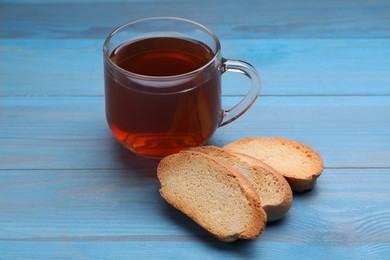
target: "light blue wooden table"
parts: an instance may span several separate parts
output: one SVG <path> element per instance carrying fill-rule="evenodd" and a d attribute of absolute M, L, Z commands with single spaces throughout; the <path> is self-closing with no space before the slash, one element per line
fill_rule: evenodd
<path fill-rule="evenodd" d="M 62 0 L 56 1 L 0 0 L 0 259 L 273 259 L 390 259 L 390 2 L 386 0 L 326 1 L 240 1 L 186 0 L 156 1 Z M 222 145 L 245 136 L 280 136 L 304 142 L 319 152 L 324 159 L 325 169 L 314 191 L 294 196 L 293 207 L 282 221 L 269 225 L 258 239 L 227 244 L 217 241 L 186 217 L 165 203 L 158 193 L 159 184 L 156 178 L 156 162 L 136 157 L 125 150 L 113 139 L 105 121 L 102 64 L 102 44 L 107 34 L 117 26 L 129 21 L 150 16 L 177 16 L 195 20 L 209 27 L 220 37 L 224 57 L 247 60 L 260 71 L 263 81 L 262 95 L 251 109 L 237 121 L 217 131 L 209 144 Z M 233 105 L 247 91 L 239 86 L 241 79 L 231 76 L 224 79 L 224 105 Z"/>

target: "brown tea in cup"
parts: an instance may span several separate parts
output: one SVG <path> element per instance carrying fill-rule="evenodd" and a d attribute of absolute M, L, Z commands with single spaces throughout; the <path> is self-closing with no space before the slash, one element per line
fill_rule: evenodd
<path fill-rule="evenodd" d="M 245 112 L 257 97 L 259 90 L 258 74 L 249 64 L 239 61 L 226 60 L 221 57 L 219 41 L 208 29 L 194 22 L 178 18 L 151 18 L 134 22 L 118 28 L 107 39 L 104 47 L 106 114 L 107 120 L 113 134 L 117 140 L 130 150 L 140 155 L 158 158 L 195 146 L 202 145 L 207 142 L 217 128 L 232 121 Z M 251 90 L 239 104 L 230 110 L 224 110 L 221 106 L 221 74 L 228 70 L 239 71 L 252 79 Z"/>

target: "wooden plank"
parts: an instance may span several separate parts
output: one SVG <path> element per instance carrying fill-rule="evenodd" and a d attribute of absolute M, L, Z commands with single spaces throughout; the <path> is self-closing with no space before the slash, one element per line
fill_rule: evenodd
<path fill-rule="evenodd" d="M 252 63 L 260 72 L 263 84 L 262 95 L 390 95 L 390 40 L 386 39 L 366 40 L 368 39 L 352 40 L 282 39 L 264 39 L 262 40 L 222 40 L 222 52 L 225 57 L 235 59 L 241 59 Z M 93 40 L 0 40 L 0 55 L 2 62 L 0 73 L 1 96 L 88 96 L 103 95 L 104 91 L 102 52 L 103 39 Z M 227 95 L 241 95 L 245 93 L 248 83 L 243 76 L 229 73 L 225 75 L 223 93 Z"/>
<path fill-rule="evenodd" d="M 224 38 L 253 38 L 257 39 L 270 38 L 385 38 L 390 37 L 390 28 L 386 25 L 390 24 L 389 2 L 385 0 L 367 1 L 363 0 L 353 1 L 328 1 L 319 3 L 306 0 L 297 2 L 281 1 L 276 4 L 272 1 L 262 1 L 254 0 L 238 3 L 234 1 L 217 1 L 199 0 L 196 4 L 196 9 L 193 1 L 188 0 L 178 3 L 174 1 L 138 1 L 109 3 L 100 1 L 92 5 L 90 2 L 70 1 L 30 3 L 1 3 L 0 16 L 8 23 L 0 28 L 0 38 L 103 38 L 114 27 L 132 20 L 153 16 L 177 16 L 192 19 L 207 25 Z"/>
<path fill-rule="evenodd" d="M 0 209 L 0 253 L 3 257 L 16 259 L 29 258 L 119 258 L 125 255 L 135 259 L 139 258 L 158 259 L 163 255 L 169 258 L 189 256 L 221 259 L 254 258 L 264 258 L 291 259 L 291 256 L 303 255 L 308 258 L 354 258 L 354 257 L 383 259 L 390 254 L 390 209 L 388 205 L 390 197 L 390 178 L 389 169 L 326 169 L 318 181 L 316 188 L 310 192 L 294 196 L 293 206 L 282 221 L 267 226 L 262 236 L 253 241 L 226 244 L 215 241 L 212 237 L 186 217 L 165 203 L 158 193 L 159 184 L 155 176 L 155 165 L 146 164 L 137 169 L 128 168 L 123 170 L 1 170 Z"/>
<path fill-rule="evenodd" d="M 323 156 L 326 167 L 390 167 L 390 96 L 334 97 L 261 97 L 250 110 L 235 122 L 217 130 L 210 143 L 221 146 L 237 139 L 248 136 L 280 136 L 301 141 L 311 146 Z M 103 97 L 3 97 L 1 101 L 0 116 L 0 169 L 122 169 L 144 162 L 141 158 L 134 156 L 119 145 L 113 138 L 105 122 L 104 101 Z M 238 101 L 240 97 L 224 97 L 223 102 L 228 108 Z"/>
<path fill-rule="evenodd" d="M 0 251 L 6 259 L 28 259 L 32 257 L 36 259 L 49 259 L 56 256 L 60 258 L 71 259 L 152 259 L 161 260 L 162 256 L 171 259 L 184 259 L 195 260 L 200 258 L 205 259 L 267 259 L 295 259 L 309 258 L 314 259 L 333 259 L 337 258 L 348 259 L 355 259 L 360 257 L 367 259 L 386 259 L 389 252 L 388 246 L 384 243 L 379 245 L 370 243 L 358 247 L 352 246 L 348 249 L 327 248 L 325 245 L 308 245 L 268 242 L 260 241 L 256 243 L 252 242 L 240 242 L 233 244 L 229 244 L 213 243 L 208 241 L 200 240 L 196 244 L 180 241 L 173 243 L 168 243 L 164 241 L 148 242 L 120 242 L 116 241 L 80 242 L 69 241 L 59 242 L 2 242 L 0 245 Z"/>

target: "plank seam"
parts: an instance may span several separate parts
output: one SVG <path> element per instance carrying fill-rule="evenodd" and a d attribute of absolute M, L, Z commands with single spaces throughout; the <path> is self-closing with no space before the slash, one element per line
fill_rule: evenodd
<path fill-rule="evenodd" d="M 29 169 L 23 168 L 2 168 L 4 169 L 0 169 L 0 173 L 2 171 L 126 171 L 130 169 L 126 168 L 33 168 Z M 356 167 L 352 166 L 340 167 L 335 166 L 333 167 L 324 167 L 324 170 L 348 170 L 352 169 L 363 170 L 371 170 L 369 169 L 375 170 L 390 169 L 390 166 L 386 166 L 362 167 Z M 152 166 L 154 165 L 149 165 Z"/>

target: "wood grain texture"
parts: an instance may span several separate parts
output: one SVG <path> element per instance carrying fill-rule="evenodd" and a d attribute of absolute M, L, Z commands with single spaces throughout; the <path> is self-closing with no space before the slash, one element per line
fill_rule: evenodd
<path fill-rule="evenodd" d="M 176 0 L 58 0 L 0 0 L 0 137 L 0 259 L 324 259 L 390 259 L 390 63 L 390 2 L 386 0 L 326 1 L 287 1 L 255 0 L 242 1 Z M 221 40 L 223 57 L 249 61 L 260 71 L 263 84 L 262 95 L 252 108 L 235 122 L 219 129 L 208 143 L 220 146 L 245 136 L 280 136 L 304 142 L 320 153 L 324 159 L 325 169 L 314 191 L 295 195 L 292 208 L 283 220 L 267 226 L 262 236 L 255 240 L 226 244 L 217 241 L 189 219 L 165 203 L 158 193 L 159 183 L 155 176 L 158 161 L 138 157 L 125 150 L 113 138 L 105 122 L 102 50 L 103 40 L 115 27 L 135 19 L 164 15 L 193 19 L 212 29 Z M 229 108 L 247 91 L 243 77 L 227 73 L 224 77 L 223 104 Z"/>
<path fill-rule="evenodd" d="M 281 136 L 304 142 L 311 146 L 323 156 L 326 167 L 390 167 L 390 97 L 261 97 L 249 111 L 236 121 L 217 130 L 210 143 L 221 146 L 240 138 L 247 136 Z M 122 169 L 139 159 L 119 146 L 112 136 L 105 121 L 104 110 L 104 99 L 100 97 L 55 97 L 15 98 L 3 98 L 0 119 L 0 168 L 5 169 L 77 169 L 94 168 Z M 239 101 L 239 97 L 226 97 L 223 99 L 225 107 L 230 107 Z"/>
<path fill-rule="evenodd" d="M 263 86 L 261 95 L 390 95 L 390 39 L 369 40 L 365 39 L 357 40 L 279 39 L 262 39 L 260 40 L 222 40 L 222 53 L 224 57 L 234 59 L 241 59 L 251 63 L 260 71 Z M 31 40 L 0 40 L 0 55 L 4 65 L 0 72 L 0 96 L 100 96 L 104 94 L 103 76 L 102 39 L 95 40 L 52 40 L 48 41 L 43 39 Z M 230 73 L 225 73 L 224 78 L 223 95 L 242 95 L 246 93 L 248 84 L 243 76 Z"/>
<path fill-rule="evenodd" d="M 388 38 L 390 34 L 390 17 L 389 13 L 390 3 L 385 0 L 368 1 L 364 0 L 352 1 L 328 1 L 319 3 L 307 0 L 302 0 L 298 3 L 289 1 L 281 1 L 276 3 L 270 0 L 263 1 L 253 0 L 240 2 L 232 1 L 220 1 L 198 0 L 195 7 L 193 0 L 178 1 L 154 1 L 125 1 L 109 3 L 100 1 L 95 3 L 78 1 L 68 1 L 32 3 L 1 3 L 0 16 L 7 20 L 8 26 L 0 27 L 0 38 L 95 38 L 104 38 L 115 26 L 137 19 L 153 16 L 176 16 L 195 20 L 208 25 L 222 38 L 251 39 L 276 38 Z"/>
<path fill-rule="evenodd" d="M 97 255 L 106 258 L 118 258 L 131 252 L 131 258 L 151 257 L 155 259 L 162 254 L 166 257 L 172 258 L 188 256 L 189 252 L 197 252 L 193 257 L 209 257 L 221 259 L 252 258 L 289 258 L 300 255 L 306 258 L 316 257 L 382 257 L 390 253 L 390 210 L 387 206 L 390 195 L 388 187 L 390 176 L 388 169 L 327 169 L 319 179 L 317 188 L 311 192 L 294 196 L 293 207 L 282 221 L 267 226 L 262 236 L 248 243 L 224 244 L 215 240 L 188 218 L 165 203 L 158 193 L 159 184 L 155 176 L 155 166 L 145 164 L 137 170 L 128 169 L 124 170 L 12 170 L 2 171 L 0 215 L 0 255 L 7 255 L 11 258 L 23 258 L 31 256 L 27 248 L 33 249 L 35 257 L 49 257 L 93 258 Z M 375 181 L 378 177 L 382 180 L 381 184 Z"/>

